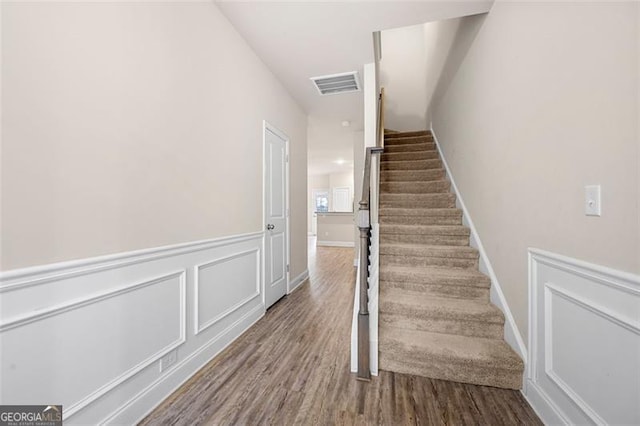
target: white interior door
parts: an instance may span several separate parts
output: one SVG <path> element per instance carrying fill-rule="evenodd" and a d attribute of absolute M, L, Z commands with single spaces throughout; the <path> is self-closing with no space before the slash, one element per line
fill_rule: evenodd
<path fill-rule="evenodd" d="M 338 187 L 333 189 L 333 211 L 338 212 L 352 212 L 351 197 L 351 192 L 349 187 Z"/>
<path fill-rule="evenodd" d="M 287 221 L 288 213 L 287 190 L 288 184 L 287 161 L 287 139 L 274 129 L 265 124 L 265 172 L 264 176 L 265 198 L 265 204 L 264 208 L 266 233 L 265 242 L 265 304 L 267 308 L 272 305 L 287 293 L 288 277 L 288 225 Z"/>

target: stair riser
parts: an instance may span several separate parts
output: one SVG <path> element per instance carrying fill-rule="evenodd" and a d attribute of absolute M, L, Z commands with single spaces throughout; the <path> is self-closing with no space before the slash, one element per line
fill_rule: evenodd
<path fill-rule="evenodd" d="M 387 348 L 381 343 L 380 348 L 379 363 L 380 369 L 405 374 L 415 375 L 437 379 L 488 386 L 519 390 L 522 386 L 522 372 L 513 370 L 501 369 L 481 365 L 475 366 L 454 364 L 447 360 L 436 360 L 432 358 L 428 360 L 410 360 L 405 358 L 397 360 L 385 352 Z"/>
<path fill-rule="evenodd" d="M 417 182 L 437 180 L 445 180 L 445 173 L 444 169 L 428 169 L 430 170 L 416 171 L 383 171 L 381 174 L 381 182 Z"/>
<path fill-rule="evenodd" d="M 432 136 L 413 136 L 411 137 L 399 137 L 385 138 L 384 145 L 386 147 L 396 145 L 405 145 L 425 143 L 434 143 L 434 140 Z"/>
<path fill-rule="evenodd" d="M 448 257 L 416 256 L 380 255 L 380 264 L 418 266 L 416 267 L 427 266 L 436 266 L 460 268 L 478 268 L 478 263 L 477 259 L 454 258 Z"/>
<path fill-rule="evenodd" d="M 451 208 L 455 207 L 455 201 L 441 198 L 435 198 L 430 200 L 397 200 L 386 202 L 380 200 L 380 207 L 387 207 L 410 208 Z"/>
<path fill-rule="evenodd" d="M 422 217 L 420 216 L 384 216 L 380 215 L 380 223 L 384 224 L 405 225 L 459 225 L 463 223 L 461 217 L 455 218 L 457 217 L 435 216 L 431 217 L 427 216 Z"/>
<path fill-rule="evenodd" d="M 474 260 L 478 260 L 478 251 L 469 247 L 459 248 L 458 247 L 450 249 L 442 248 L 435 248 L 416 246 L 397 246 L 384 244 L 380 244 L 380 254 L 384 255 L 424 257 L 436 257 L 453 258 Z"/>
<path fill-rule="evenodd" d="M 436 159 L 440 157 L 436 151 L 418 151 L 416 152 L 403 152 L 387 153 L 383 153 L 381 156 L 382 162 L 386 161 L 415 160 L 419 160 Z"/>
<path fill-rule="evenodd" d="M 391 137 L 389 138 L 400 137 L 406 137 L 423 136 L 427 135 L 431 136 L 432 134 L 430 130 L 420 130 L 416 131 L 406 131 L 402 132 L 398 131 L 392 132 L 385 131 L 385 137 Z"/>
<path fill-rule="evenodd" d="M 380 183 L 380 193 L 403 193 L 408 194 L 431 193 L 446 193 L 450 191 L 450 182 L 446 181 L 429 181 L 425 182 L 384 182 Z"/>
<path fill-rule="evenodd" d="M 454 194 L 446 193 L 448 194 L 435 194 L 427 196 L 399 194 L 381 194 L 379 204 L 381 208 L 387 207 L 392 208 L 454 208 L 456 199 Z"/>
<path fill-rule="evenodd" d="M 398 144 L 385 145 L 384 150 L 385 153 L 404 152 L 428 151 L 436 149 L 435 143 L 431 142 L 426 142 L 422 143 Z"/>
<path fill-rule="evenodd" d="M 380 241 L 384 243 L 404 243 L 417 244 L 438 245 L 461 246 L 467 246 L 469 243 L 469 237 L 461 236 L 431 235 L 422 234 L 424 235 L 414 234 L 410 235 L 406 234 L 380 233 Z"/>
<path fill-rule="evenodd" d="M 380 234 L 421 235 L 440 236 L 463 237 L 469 237 L 470 233 L 469 227 L 461 226 L 413 226 L 395 225 L 383 224 L 380 228 Z"/>
<path fill-rule="evenodd" d="M 417 170 L 438 169 L 442 168 L 442 162 L 438 159 L 431 159 L 433 160 L 401 161 L 382 161 L 380 165 L 380 170 Z"/>
<path fill-rule="evenodd" d="M 472 320 L 468 321 L 440 318 L 422 318 L 414 316 L 410 317 L 401 314 L 385 312 L 385 307 L 381 304 L 380 311 L 380 327 L 391 327 L 441 333 L 462 335 L 471 337 L 475 337 L 499 339 L 503 338 L 503 324 L 499 324 Z"/>
<path fill-rule="evenodd" d="M 410 208 L 451 208 L 455 207 L 455 201 L 439 198 L 435 198 L 435 199 L 423 201 L 421 200 L 401 200 L 389 202 L 380 202 L 380 207 L 387 207 Z"/>
<path fill-rule="evenodd" d="M 400 272 L 396 270 L 392 270 L 382 267 L 380 270 L 380 280 L 383 281 L 417 283 L 424 286 L 439 285 L 457 287 L 468 287 L 484 289 L 489 289 L 490 285 L 490 280 L 485 275 L 479 275 L 483 278 L 476 276 L 467 276 L 463 275 L 451 276 L 438 276 L 407 272 Z"/>
<path fill-rule="evenodd" d="M 427 284 L 418 282 L 404 281 L 383 281 L 381 277 L 380 288 L 396 289 L 406 291 L 419 292 L 423 294 L 435 297 L 444 297 L 464 299 L 475 299 L 488 301 L 490 296 L 490 290 L 487 288 L 481 288 L 463 285 L 437 284 Z"/>

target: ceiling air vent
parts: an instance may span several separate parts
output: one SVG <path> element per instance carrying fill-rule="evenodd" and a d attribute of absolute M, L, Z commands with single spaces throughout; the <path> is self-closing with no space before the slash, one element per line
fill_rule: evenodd
<path fill-rule="evenodd" d="M 317 89 L 321 95 L 327 95 L 359 91 L 360 89 L 357 71 L 311 78 Z"/>

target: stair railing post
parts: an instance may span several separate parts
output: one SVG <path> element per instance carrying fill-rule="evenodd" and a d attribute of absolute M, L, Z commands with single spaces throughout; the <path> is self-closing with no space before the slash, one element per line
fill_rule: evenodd
<path fill-rule="evenodd" d="M 360 232 L 359 263 L 360 267 L 359 274 L 359 301 L 358 324 L 358 365 L 357 376 L 358 380 L 370 381 L 370 371 L 369 315 L 368 306 L 368 258 L 370 238 L 370 220 L 368 203 L 365 199 L 359 202 L 358 223 L 358 227 Z"/>

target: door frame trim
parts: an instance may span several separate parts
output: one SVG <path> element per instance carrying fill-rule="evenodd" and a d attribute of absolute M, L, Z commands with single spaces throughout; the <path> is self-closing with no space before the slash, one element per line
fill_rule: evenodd
<path fill-rule="evenodd" d="M 285 162 L 285 206 L 286 212 L 285 219 L 286 259 L 286 263 L 289 267 L 286 273 L 286 296 L 291 292 L 290 266 L 291 238 L 290 227 L 290 167 L 289 154 L 290 138 L 282 131 L 267 121 L 263 119 L 262 134 L 262 229 L 263 235 L 266 235 L 266 187 L 267 183 L 266 174 L 266 131 L 270 131 L 285 141 L 285 154 L 287 159 Z M 263 238 L 262 262 L 263 286 L 262 297 L 263 305 L 266 306 L 266 263 L 265 265 L 266 249 L 265 238 Z"/>

